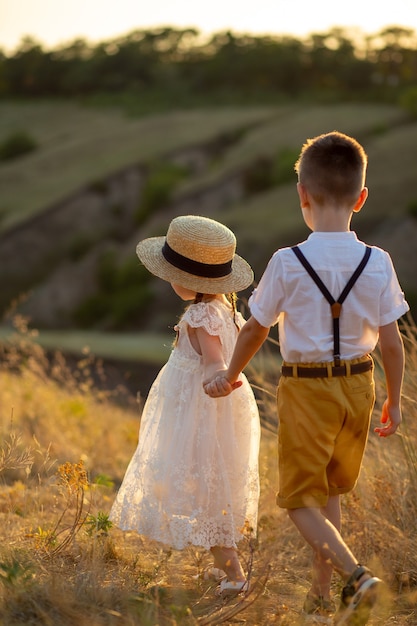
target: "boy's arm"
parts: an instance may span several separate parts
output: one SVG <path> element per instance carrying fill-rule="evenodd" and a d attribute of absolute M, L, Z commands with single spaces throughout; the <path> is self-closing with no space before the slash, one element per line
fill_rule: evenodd
<path fill-rule="evenodd" d="M 395 321 L 379 328 L 379 343 L 382 357 L 382 361 L 386 379 L 387 396 L 382 409 L 381 421 L 382 427 L 378 427 L 373 430 L 382 437 L 387 437 L 395 433 L 400 424 L 402 419 L 401 412 L 401 393 L 404 370 L 404 350 L 403 341 L 399 330 L 397 321 Z"/>
<path fill-rule="evenodd" d="M 212 376 L 207 378 L 203 384 L 205 392 L 212 397 L 219 397 L 228 395 L 241 384 L 238 380 L 240 374 L 265 341 L 269 332 L 269 328 L 262 326 L 258 322 L 252 315 L 240 331 L 237 340 L 231 361 L 227 370 L 218 371 Z"/>

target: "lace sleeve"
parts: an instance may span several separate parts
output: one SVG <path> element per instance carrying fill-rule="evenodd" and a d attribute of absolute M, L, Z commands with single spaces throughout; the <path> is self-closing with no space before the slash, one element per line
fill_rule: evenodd
<path fill-rule="evenodd" d="M 216 308 L 209 303 L 204 303 L 199 303 L 190 305 L 183 315 L 181 321 L 185 322 L 190 326 L 194 328 L 202 327 L 211 335 L 219 335 L 223 324 L 223 322 Z"/>

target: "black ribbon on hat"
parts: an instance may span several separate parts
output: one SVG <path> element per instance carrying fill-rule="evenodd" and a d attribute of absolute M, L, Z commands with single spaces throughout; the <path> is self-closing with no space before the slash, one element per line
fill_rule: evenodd
<path fill-rule="evenodd" d="M 196 261 L 184 256 L 172 249 L 166 241 L 162 249 L 162 253 L 167 262 L 168 262 L 176 268 L 196 276 L 208 278 L 218 278 L 228 276 L 232 270 L 232 260 L 221 264 L 207 264 Z"/>

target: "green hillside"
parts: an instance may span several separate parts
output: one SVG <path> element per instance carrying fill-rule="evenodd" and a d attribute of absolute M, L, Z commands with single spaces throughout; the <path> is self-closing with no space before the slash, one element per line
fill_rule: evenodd
<path fill-rule="evenodd" d="M 222 161 L 208 173 L 192 181 L 186 186 L 190 189 L 214 180 L 219 176 L 226 174 L 242 167 L 259 157 L 269 156 L 274 157 L 279 150 L 290 149 L 298 154 L 304 141 L 321 133 L 338 130 L 359 138 L 366 144 L 371 144 L 375 135 L 388 133 L 392 128 L 405 121 L 405 114 L 399 107 L 386 105 L 364 104 L 334 104 L 330 106 L 319 105 L 282 107 L 273 118 L 254 128 L 244 135 L 241 140 L 229 150 Z"/>
<path fill-rule="evenodd" d="M 187 152 L 187 176 L 170 185 L 163 202 L 144 212 L 138 204 L 142 216 L 140 224 L 132 216 L 123 224 L 122 234 L 85 232 L 84 224 L 73 223 L 70 235 L 65 230 L 48 232 L 47 244 L 37 247 L 44 258 L 42 266 L 30 284 L 31 262 L 24 264 L 22 277 L 11 280 L 3 271 L 1 291 L 19 296 L 18 285 L 23 285 L 27 296 L 22 310 L 41 331 L 44 347 L 90 345 L 98 355 L 129 359 L 129 340 L 124 336 L 118 341 L 116 331 L 133 333 L 137 358 L 162 361 L 165 355 L 159 355 L 160 338 L 176 318 L 181 306 L 168 286 L 146 277 L 152 285 L 141 300 L 149 303 L 139 311 L 138 294 L 144 279 L 136 268 L 135 244 L 139 238 L 163 233 L 174 215 L 180 213 L 198 213 L 216 218 L 230 226 L 237 235 L 239 252 L 251 262 L 258 280 L 270 256 L 277 247 L 298 241 L 308 234 L 299 209 L 293 166 L 305 138 L 336 129 L 356 136 L 363 144 L 369 156 L 368 183 L 370 194 L 364 210 L 354 218 L 353 227 L 371 243 L 385 247 L 390 251 L 409 300 L 415 300 L 414 276 L 417 269 L 416 236 L 417 178 L 415 174 L 417 124 L 397 106 L 369 104 L 349 104 L 261 107 L 223 107 L 173 112 L 137 118 L 128 117 L 119 110 L 87 107 L 71 103 L 54 102 L 14 103 L 0 103 L 0 143 L 12 131 L 23 130 L 35 138 L 40 148 L 25 156 L 0 164 L 0 234 L 9 245 L 13 244 L 14 226 L 27 231 L 25 241 L 36 242 L 49 226 L 50 219 L 38 220 L 45 212 L 65 207 L 65 198 L 72 193 L 93 190 L 96 194 L 95 202 L 103 202 L 103 210 L 113 211 L 111 195 L 101 200 L 107 177 L 133 164 L 162 163 L 162 158 L 175 165 Z M 70 291 L 74 312 L 82 307 L 90 322 L 75 322 L 72 311 L 57 310 L 56 315 L 68 321 L 58 327 L 42 321 L 42 313 L 52 309 L 64 291 Z M 17 243 L 8 257 L 8 262 L 21 257 L 23 244 Z M 74 241 L 80 245 L 90 244 L 77 257 L 72 253 Z M 111 307 L 122 304 L 126 310 L 117 312 L 117 324 Z M 111 218 L 119 222 L 129 218 L 118 212 Z M 107 259 L 105 283 L 103 293 L 103 259 Z M 87 293 L 78 293 L 84 283 L 89 285 Z M 148 333 L 150 343 L 143 342 L 141 333 Z M 107 265 L 110 251 L 115 266 Z M 97 317 L 97 309 L 105 316 Z"/>
<path fill-rule="evenodd" d="M 0 165 L 0 228 L 4 230 L 56 202 L 83 185 L 88 184 L 132 163 L 149 161 L 183 146 L 204 143 L 216 137 L 268 119 L 277 114 L 275 108 L 257 107 L 249 108 L 239 107 L 189 111 L 175 111 L 171 113 L 140 118 L 127 117 L 121 110 L 83 107 L 74 103 L 46 102 L 20 103 L 0 103 L 0 143 L 13 131 L 22 130 L 33 136 L 39 145 L 39 149 L 23 157 Z"/>

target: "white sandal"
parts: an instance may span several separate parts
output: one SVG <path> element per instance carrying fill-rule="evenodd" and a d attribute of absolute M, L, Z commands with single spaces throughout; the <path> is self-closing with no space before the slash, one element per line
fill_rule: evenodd
<path fill-rule="evenodd" d="M 196 580 L 200 579 L 205 580 L 213 580 L 219 582 L 227 577 L 224 571 L 218 568 L 214 567 L 209 567 L 195 575 L 191 577 Z"/>
<path fill-rule="evenodd" d="M 248 580 L 242 581 L 230 581 L 226 578 L 222 580 L 216 590 L 216 595 L 220 596 L 224 596 L 226 595 L 242 593 L 247 591 L 249 586 L 248 584 Z"/>
<path fill-rule="evenodd" d="M 214 580 L 218 582 L 219 582 L 225 578 L 226 576 L 225 572 L 222 569 L 214 567 L 208 567 L 203 573 L 203 579 L 206 580 Z"/>

